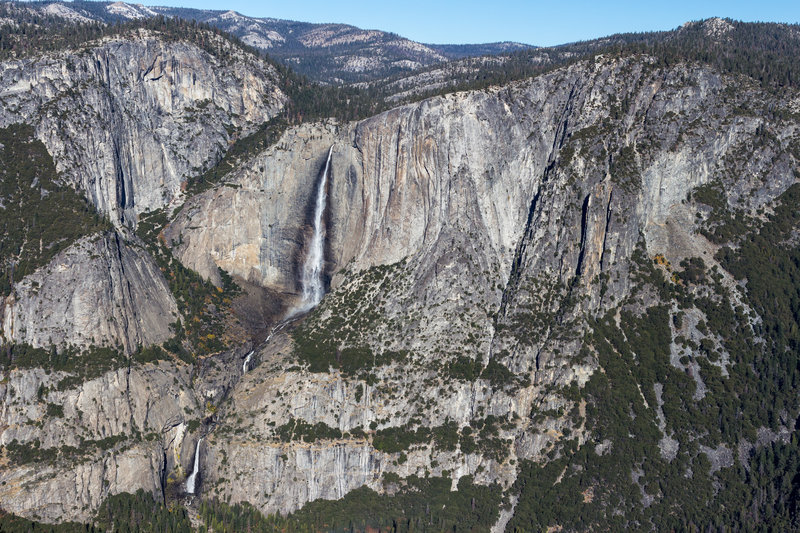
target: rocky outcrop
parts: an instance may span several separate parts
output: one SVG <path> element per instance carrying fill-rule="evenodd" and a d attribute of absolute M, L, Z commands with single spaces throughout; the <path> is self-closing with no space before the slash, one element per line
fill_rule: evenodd
<path fill-rule="evenodd" d="M 723 76 L 710 69 L 682 64 L 665 67 L 646 56 L 600 57 L 502 88 L 449 95 L 398 108 L 354 124 L 319 123 L 289 129 L 277 143 L 226 177 L 224 183 L 188 201 L 162 234 L 178 260 L 218 283 L 218 266 L 251 284 L 264 287 L 288 309 L 297 295 L 299 266 L 306 250 L 315 191 L 329 148 L 333 146 L 325 221 L 328 295 L 290 336 L 294 321 L 255 349 L 249 368 L 241 368 L 246 352 L 228 352 L 200 363 L 195 386 L 216 413 L 200 451 L 200 489 L 234 502 L 250 501 L 264 511 L 289 512 L 316 498 L 335 499 L 364 484 L 380 491 L 385 473 L 426 475 L 473 476 L 476 482 L 511 488 L 524 460 L 547 461 L 562 452 L 558 444 L 590 445 L 598 456 L 615 452 L 620 443 L 595 437 L 586 423 L 588 404 L 576 391 L 598 373 L 599 357 L 588 339 L 592 322 L 642 288 L 629 308 L 640 311 L 664 302 L 633 273 L 644 264 L 656 269 L 697 256 L 712 270 L 717 247 L 700 231 L 713 208 L 692 198 L 698 185 L 717 184 L 721 203 L 760 218 L 771 202 L 797 180 L 797 101 L 767 94 L 747 80 Z M 29 421 L 41 415 L 36 371 L 13 371 L 12 380 L 28 380 L 23 403 L 6 402 L 4 441 L 30 442 L 38 432 Z M 175 429 L 161 430 L 161 443 L 131 449 L 168 450 L 166 459 L 139 462 L 143 469 L 183 464 L 194 444 L 171 445 L 187 431 L 179 412 L 162 407 Z M 664 389 L 658 384 L 653 427 L 663 433 L 664 455 L 675 458 L 684 445 L 667 433 Z M 375 442 L 390 427 L 403 436 L 422 428 L 431 436 L 399 450 Z M 665 336 L 682 329 L 695 343 L 702 312 L 691 307 L 682 322 L 665 318 Z M 43 308 L 31 278 L 17 285 L 17 297 L 30 317 Z M 750 316 L 742 285 L 723 272 L 718 280 Z M 698 366 L 685 365 L 675 346 L 671 366 L 692 375 L 703 393 Z M 94 409 L 89 416 L 113 434 L 122 430 Z M 707 448 L 721 456 L 718 467 L 726 468 L 734 448 Z M 13 493 L 13 511 L 40 504 Z M 787 119 L 767 123 L 760 113 L 762 105 Z M 33 474 L 14 467 L 15 488 Z M 290 431 L 298 420 L 308 426 L 299 438 Z M 40 295 L 59 294 L 41 278 Z M 178 388 L 187 371 L 178 365 L 173 383 Z M 60 507 L 66 516 L 82 516 L 76 507 Z M 110 385 L 98 386 L 106 397 L 115 397 Z M 24 321 L 20 310 L 3 325 Z M 167 393 L 135 392 L 148 400 Z M 643 476 L 638 466 L 631 474 L 635 483 Z M 39 327 L 31 317 L 25 331 Z M 135 481 L 145 487 L 152 476 Z"/>
<path fill-rule="evenodd" d="M 220 489 L 225 496 L 230 495 L 233 501 L 248 501 L 262 509 L 273 513 L 283 509 L 296 509 L 306 502 L 321 499 L 335 500 L 344 497 L 348 492 L 363 486 L 379 489 L 385 455 L 374 450 L 367 442 L 355 443 L 351 441 L 284 445 L 237 439 L 224 445 L 218 441 L 208 446 L 208 451 L 203 463 L 206 476 L 204 490 Z M 237 484 L 228 484 L 223 475 L 236 475 L 239 480 Z M 231 464 L 221 468 L 219 464 Z"/>
<path fill-rule="evenodd" d="M 3 307 L 2 334 L 6 342 L 23 343 L 42 348 L 73 346 L 83 348 L 89 345 L 119 347 L 129 354 L 139 347 L 162 343 L 174 334 L 170 326 L 178 317 L 177 305 L 159 268 L 140 245 L 128 243 L 114 231 L 83 238 L 57 256 L 48 264 L 16 284 L 12 293 L 5 300 Z"/>
<path fill-rule="evenodd" d="M 471 474 L 481 483 L 513 482 L 514 468 L 510 461 L 496 462 L 475 453 L 467 454 L 439 449 L 430 442 L 408 449 L 406 459 L 398 461 L 398 454 L 382 452 L 373 448 L 368 437 L 350 437 L 351 433 L 402 426 L 422 414 L 421 405 L 436 403 L 436 408 L 425 412 L 424 426 L 436 427 L 454 420 L 459 427 L 469 425 L 470 420 L 492 414 L 503 418 L 529 412 L 535 396 L 524 391 L 513 396 L 492 392 L 487 382 L 442 381 L 432 372 L 423 372 L 408 366 L 376 370 L 378 386 L 334 372 L 330 374 L 318 374 L 285 369 L 289 363 L 284 356 L 270 353 L 278 347 L 286 348 L 285 337 L 279 335 L 263 355 L 262 364 L 242 378 L 234 390 L 220 425 L 209 437 L 203 462 L 204 489 L 238 501 L 248 501 L 267 512 L 288 512 L 316 499 L 336 500 L 364 484 L 380 492 L 383 473 L 392 472 L 402 476 L 451 475 L 456 479 Z M 297 420 L 323 425 L 341 432 L 344 437 L 338 439 L 306 437 L 307 441 L 298 438 L 287 441 L 276 436 L 276 428 L 289 427 Z M 545 439 L 527 446 L 544 449 Z M 510 438 L 511 432 L 502 431 L 503 437 Z M 246 480 L 231 484 L 230 479 Z"/>
<path fill-rule="evenodd" d="M 300 487 L 267 483 L 263 494 L 251 494 L 264 510 L 290 511 L 314 496 L 338 499 L 340 489 L 372 478 L 378 456 L 356 461 L 362 465 L 319 486 L 309 465 L 301 476 L 298 456 L 319 449 L 327 472 L 337 467 L 334 452 L 361 458 L 362 440 L 260 445 L 277 439 L 272 429 L 296 418 L 341 429 L 399 427 L 414 421 L 430 428 L 453 420 L 459 428 L 489 414 L 511 423 L 502 435 L 512 441 L 503 460 L 477 455 L 437 452 L 432 445 L 410 451 L 402 466 L 391 453 L 380 460 L 382 471 L 424 475 L 434 457 L 442 470 L 510 486 L 516 474 L 511 461 L 541 458 L 568 434 L 582 442 L 591 437 L 575 417 L 536 414 L 583 410 L 553 391 L 572 383 L 585 384 L 598 363 L 582 349 L 587 320 L 626 299 L 637 281 L 631 274 L 638 246 L 648 259 L 660 254 L 676 265 L 684 257 L 699 256 L 713 266 L 715 246 L 700 233 L 699 207 L 689 195 L 699 185 L 725 182 L 727 201 L 753 212 L 795 182 L 790 144 L 797 126 L 791 121 L 772 126 L 777 146 L 753 146 L 752 135 L 765 121 L 756 114 L 740 111 L 749 101 L 765 97 L 756 86 L 706 69 L 681 65 L 663 69 L 648 58 L 598 59 L 506 87 L 451 95 L 396 109 L 355 124 L 306 126 L 288 131 L 279 142 L 229 178 L 229 183 L 190 201 L 165 234 L 182 261 L 211 277 L 215 265 L 291 298 L 297 276 L 297 257 L 303 255 L 314 187 L 329 147 L 333 146 L 327 220 L 328 270 L 333 291 L 306 322 L 335 338 L 337 347 L 368 346 L 375 354 L 387 349 L 409 351 L 408 360 L 371 370 L 381 385 L 372 390 L 357 379 L 307 373 L 298 381 L 284 370 L 295 356 L 290 345 L 270 344 L 259 352 L 262 365 L 236 387 L 230 411 L 245 421 L 227 419 L 222 426 L 251 438 L 234 442 L 209 440 L 209 456 L 229 458 L 223 463 L 207 461 L 207 480 L 232 499 L 249 499 L 241 485 L 224 481 L 241 471 L 256 479 L 275 479 L 288 467 Z M 512 385 L 452 373 L 457 356 L 503 365 L 522 381 Z M 768 189 L 756 180 L 728 180 L 748 172 L 770 177 Z M 791 101 L 774 100 L 775 108 L 791 109 Z M 253 451 L 245 459 L 237 450 L 241 445 Z M 349 333 L 348 324 L 369 324 Z M 735 296 L 742 288 L 729 283 Z"/>
<path fill-rule="evenodd" d="M 89 520 L 106 496 L 120 492 L 135 492 L 139 487 L 159 495 L 166 491 L 168 474 L 179 478 L 191 467 L 193 440 L 186 438 L 186 421 L 199 419 L 204 413 L 191 391 L 188 366 L 176 367 L 172 362 L 115 370 L 77 385 L 64 386 L 66 374 L 39 369 L 10 371 L 0 385 L 0 444 L 26 450 L 21 459 L 7 455 L 0 471 L 0 498 L 4 510 L 52 522 L 66 519 Z"/>
<path fill-rule="evenodd" d="M 98 210 L 110 216 L 113 221 L 135 225 L 138 214 L 179 202 L 182 198 L 182 184 L 218 159 L 237 134 L 242 136 L 280 111 L 285 98 L 277 87 L 277 73 L 266 62 L 247 53 L 221 37 L 208 33 L 209 49 L 227 55 L 226 60 L 187 42 L 171 41 L 157 32 L 141 30 L 88 43 L 79 50 L 64 51 L 0 64 L 0 97 L 3 103 L 0 113 L 0 125 L 34 120 L 37 137 L 44 142 L 64 177 L 91 200 Z"/>

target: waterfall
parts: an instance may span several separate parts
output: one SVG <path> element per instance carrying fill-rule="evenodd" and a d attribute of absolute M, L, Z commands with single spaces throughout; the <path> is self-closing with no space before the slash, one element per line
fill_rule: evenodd
<path fill-rule="evenodd" d="M 251 359 L 255 352 L 255 349 L 259 349 L 262 347 L 266 346 L 274 335 L 276 333 L 283 329 L 287 324 L 287 319 L 275 325 L 265 339 L 260 345 L 249 352 L 246 356 L 244 360 L 242 370 L 243 374 L 248 372 Z M 290 314 L 290 318 L 299 312 L 295 310 L 294 314 Z"/>
<path fill-rule="evenodd" d="M 301 305 L 294 311 L 293 315 L 308 311 L 317 305 L 322 299 L 324 295 L 324 288 L 323 279 L 325 230 L 323 218 L 326 206 L 326 190 L 329 168 L 333 147 L 331 145 L 327 158 L 317 189 L 313 223 L 313 233 L 305 261 L 303 265 L 301 278 L 302 286 L 302 298 Z"/>
<path fill-rule="evenodd" d="M 254 352 L 254 350 L 251 350 L 247 355 L 244 361 L 242 370 L 243 374 L 247 372 L 249 363 Z"/>
<path fill-rule="evenodd" d="M 196 487 L 196 477 L 199 471 L 199 462 L 200 446 L 203 439 L 202 436 L 198 441 L 196 447 L 194 461 L 193 471 L 187 479 L 186 484 L 186 492 L 189 494 L 194 494 Z"/>

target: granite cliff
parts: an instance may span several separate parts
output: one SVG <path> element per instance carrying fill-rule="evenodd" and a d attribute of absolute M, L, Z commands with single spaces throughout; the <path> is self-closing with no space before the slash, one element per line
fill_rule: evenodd
<path fill-rule="evenodd" d="M 525 82 L 489 91 L 451 95 L 396 109 L 359 123 L 310 125 L 288 131 L 277 144 L 230 177 L 229 185 L 191 199 L 165 232 L 180 260 L 208 276 L 216 266 L 291 298 L 298 292 L 295 258 L 301 254 L 309 196 L 329 147 L 333 146 L 328 255 L 332 292 L 308 320 L 300 340 L 323 343 L 324 334 L 340 358 L 351 348 L 367 348 L 373 355 L 388 351 L 407 354 L 376 371 L 379 386 L 343 374 L 341 361 L 329 356 L 332 377 L 285 371 L 298 352 L 274 339 L 262 349 L 265 363 L 247 375 L 234 391 L 225 424 L 239 437 L 233 442 L 211 437 L 206 477 L 220 493 L 284 512 L 316 497 L 335 499 L 364 482 L 380 488 L 380 473 L 472 475 L 484 482 L 514 483 L 516 460 L 540 459 L 571 431 L 581 444 L 592 438 L 582 422 L 556 417 L 534 422 L 531 413 L 567 411 L 572 405 L 553 391 L 586 382 L 598 368 L 597 358 L 581 349 L 592 321 L 638 292 L 636 253 L 674 264 L 698 256 L 713 270 L 718 246 L 702 234 L 704 205 L 692 200 L 692 191 L 749 170 L 769 178 L 769 189 L 759 180 L 730 182 L 725 201 L 744 206 L 754 214 L 793 184 L 795 122 L 789 121 L 774 132 L 776 144 L 754 149 L 751 135 L 765 123 L 755 114 L 736 112 L 760 91 L 743 81 L 685 65 L 662 69 L 645 57 L 623 60 L 601 58 Z M 270 438 L 270 428 L 300 420 L 312 425 L 320 422 L 342 432 L 415 426 L 442 427 L 454 421 L 458 429 L 488 415 L 510 421 L 502 435 L 503 461 L 475 453 L 438 450 L 433 442 L 408 452 L 407 463 L 365 454 L 363 438 L 306 445 L 258 446 Z M 743 287 L 721 269 L 734 301 L 747 305 Z M 494 366 L 523 381 L 494 382 L 481 373 Z M 464 359 L 475 365 L 474 375 L 445 376 Z M 270 488 L 254 501 L 245 488 L 264 478 Z M 285 487 L 287 467 L 304 489 Z M 636 305 L 646 308 L 661 300 L 651 293 Z M 673 335 L 704 336 L 686 325 Z M 788 111 L 798 104 L 790 98 L 778 104 Z M 221 469 L 221 453 L 229 458 Z"/>
<path fill-rule="evenodd" d="M 1 102 L 0 126 L 21 122 L 34 122 L 37 137 L 44 143 L 66 180 L 84 194 L 99 211 L 120 224 L 135 225 L 138 214 L 181 202 L 181 185 L 220 158 L 235 137 L 247 133 L 279 112 L 285 98 L 278 88 L 275 68 L 243 51 L 221 37 L 211 35 L 205 49 L 191 42 L 172 42 L 157 32 L 142 29 L 88 43 L 80 48 L 2 63 Z"/>
<path fill-rule="evenodd" d="M 796 89 L 770 90 L 753 79 L 690 61 L 665 61 L 649 54 L 601 54 L 520 82 L 432 98 L 350 123 L 328 120 L 287 127 L 272 145 L 244 156 L 217 184 L 187 199 L 180 184 L 218 160 L 233 131 L 247 133 L 276 114 L 284 98 L 271 82 L 272 71 L 249 55 L 243 63 L 236 53 L 221 71 L 214 58 L 188 45 L 143 33 L 105 40 L 86 51 L 7 62 L 5 124 L 36 115 L 36 131 L 68 182 L 111 218 L 116 229 L 84 237 L 15 285 L 4 306 L 2 331 L 8 360 L 0 387 L 0 443 L 3 447 L 0 499 L 5 510 L 43 521 L 91 520 L 104 498 L 140 489 L 193 508 L 182 483 L 198 467 L 197 498 L 250 503 L 260 511 L 360 518 L 348 498 L 365 488 L 396 502 L 425 479 L 443 480 L 457 496 L 479 492 L 494 505 L 473 522 L 478 530 L 681 527 L 712 523 L 707 506 L 737 504 L 763 462 L 791 453 L 798 405 L 790 384 L 796 379 L 797 219 L 800 97 Z M 300 267 L 308 251 L 316 189 L 331 150 L 324 217 L 326 298 L 306 316 L 291 315 L 301 295 Z M 218 349 L 200 350 L 189 329 L 209 315 L 220 327 L 201 341 L 226 340 Z M 78 117 L 99 115 L 98 127 L 86 129 L 58 113 L 78 101 Z M 58 362 L 102 359 L 104 350 L 114 351 L 114 363 L 74 367 Z M 112 61 L 108 47 L 137 53 Z M 211 283 L 223 294 L 190 292 Z M 91 72 L 115 83 L 93 86 Z"/>

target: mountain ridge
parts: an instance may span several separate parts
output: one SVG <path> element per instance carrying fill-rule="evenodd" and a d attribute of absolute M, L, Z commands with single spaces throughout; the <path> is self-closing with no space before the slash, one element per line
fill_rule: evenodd
<path fill-rule="evenodd" d="M 350 25 L 334 23 L 310 23 L 270 18 L 249 17 L 233 11 L 207 10 L 158 6 L 149 7 L 121 2 L 44 2 L 32 4 L 30 8 L 71 21 L 84 22 L 91 20 L 108 23 L 149 18 L 160 15 L 208 23 L 239 38 L 245 43 L 267 53 L 314 80 L 329 83 L 349 83 L 377 78 L 403 71 L 412 71 L 420 67 L 465 56 L 504 53 L 510 50 L 530 47 L 524 44 L 507 42 L 470 45 L 428 45 L 412 41 L 396 34 L 375 30 L 363 30 Z"/>

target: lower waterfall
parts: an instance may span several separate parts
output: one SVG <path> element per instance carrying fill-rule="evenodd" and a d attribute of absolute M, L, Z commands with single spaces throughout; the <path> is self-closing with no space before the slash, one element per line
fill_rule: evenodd
<path fill-rule="evenodd" d="M 247 355 L 243 363 L 242 372 L 243 374 L 247 372 L 249 363 L 254 352 L 254 350 L 251 350 Z"/>
<path fill-rule="evenodd" d="M 202 436 L 198 441 L 196 447 L 194 460 L 193 471 L 187 479 L 186 484 L 186 492 L 189 494 L 195 494 L 196 484 L 196 478 L 199 471 L 199 462 L 200 446 L 203 439 Z"/>

